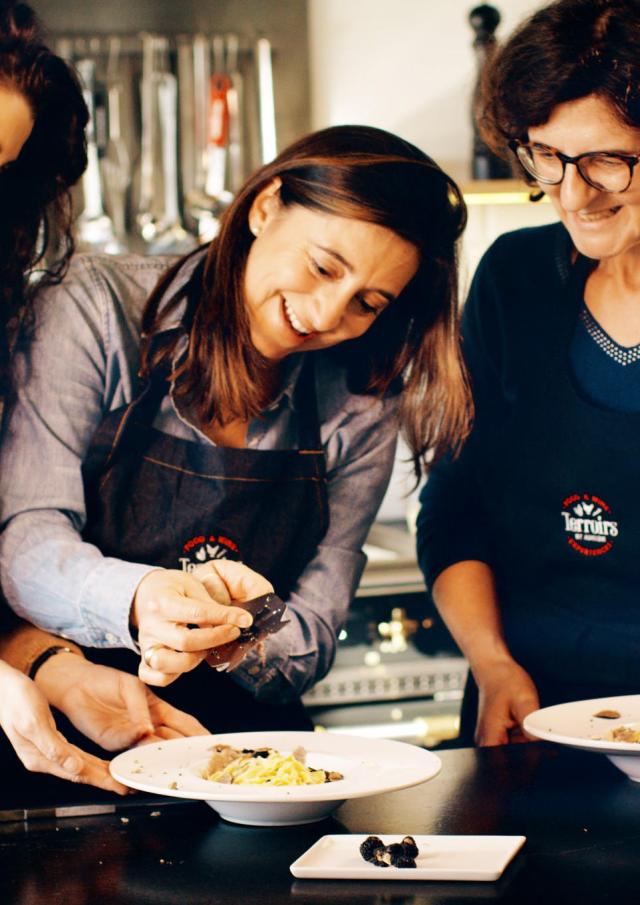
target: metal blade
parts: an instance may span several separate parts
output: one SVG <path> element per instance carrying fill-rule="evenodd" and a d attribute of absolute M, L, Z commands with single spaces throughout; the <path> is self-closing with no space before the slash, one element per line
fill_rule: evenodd
<path fill-rule="evenodd" d="M 221 671 L 229 671 L 236 667 L 257 644 L 268 636 L 277 633 L 289 620 L 282 620 L 286 610 L 286 604 L 277 595 L 270 593 L 242 603 L 234 602 L 234 606 L 240 607 L 251 613 L 254 621 L 249 628 L 241 630 L 240 636 L 234 641 L 211 650 L 207 658 L 209 665 Z"/>

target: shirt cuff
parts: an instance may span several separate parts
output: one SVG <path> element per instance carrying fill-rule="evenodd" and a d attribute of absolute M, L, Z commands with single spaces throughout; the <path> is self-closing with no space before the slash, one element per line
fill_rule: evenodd
<path fill-rule="evenodd" d="M 138 586 L 143 578 L 152 571 L 156 571 L 157 567 L 144 564 L 125 562 L 111 558 L 105 558 L 99 566 L 91 571 L 80 596 L 80 608 L 83 619 L 91 635 L 91 646 L 98 648 L 116 648 L 125 647 L 139 653 L 140 648 L 131 632 L 130 617 L 133 600 Z"/>

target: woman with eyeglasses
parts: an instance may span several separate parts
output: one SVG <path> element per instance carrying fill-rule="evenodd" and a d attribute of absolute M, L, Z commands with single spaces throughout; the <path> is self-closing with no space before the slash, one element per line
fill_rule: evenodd
<path fill-rule="evenodd" d="M 470 677 L 463 705 L 461 742 L 488 745 L 520 740 L 523 717 L 540 706 L 593 697 L 640 692 L 640 481 L 640 6 L 627 0 L 559 0 L 534 13 L 500 49 L 487 74 L 479 120 L 487 141 L 497 150 L 513 154 L 528 182 L 552 201 L 560 223 L 517 231 L 498 238 L 479 264 L 464 314 L 464 348 L 477 407 L 474 428 L 459 459 L 436 466 L 423 492 L 419 526 L 419 557 L 436 605 L 469 662 Z"/>

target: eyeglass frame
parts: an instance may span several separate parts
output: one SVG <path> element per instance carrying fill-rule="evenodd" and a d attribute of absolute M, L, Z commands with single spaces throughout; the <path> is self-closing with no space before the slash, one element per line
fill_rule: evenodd
<path fill-rule="evenodd" d="M 567 155 L 555 148 L 535 142 L 525 142 L 517 139 L 513 139 L 508 142 L 508 146 L 513 153 L 519 163 L 528 174 L 537 181 L 546 185 L 560 185 L 565 177 L 567 163 L 575 165 L 578 172 L 582 179 L 591 187 L 608 194 L 619 194 L 627 191 L 633 181 L 634 169 L 640 162 L 640 154 L 627 154 L 616 152 L 601 151 L 585 152 L 574 157 Z M 581 170 L 580 161 L 585 158 L 592 158 L 595 157 L 606 157 L 615 158 L 622 161 L 628 166 L 629 180 L 624 189 L 616 190 L 607 189 L 593 183 Z M 518 153 L 519 148 L 529 148 L 535 145 L 550 152 L 562 163 L 562 174 L 558 180 L 550 180 L 537 176 L 529 171 L 522 161 Z"/>

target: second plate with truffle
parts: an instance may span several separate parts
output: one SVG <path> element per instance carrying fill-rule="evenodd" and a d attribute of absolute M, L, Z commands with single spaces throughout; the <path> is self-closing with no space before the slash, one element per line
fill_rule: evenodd
<path fill-rule="evenodd" d="M 489 881 L 497 880 L 525 842 L 525 836 L 490 835 L 484 836 L 465 835 L 461 836 L 417 835 L 412 836 L 419 850 L 415 868 L 380 867 L 365 861 L 360 853 L 360 846 L 367 837 L 363 834 L 324 835 L 290 866 L 291 873 L 298 878 L 386 880 L 414 880 Z M 402 836 L 383 834 L 381 839 L 386 845 L 402 842 Z"/>

